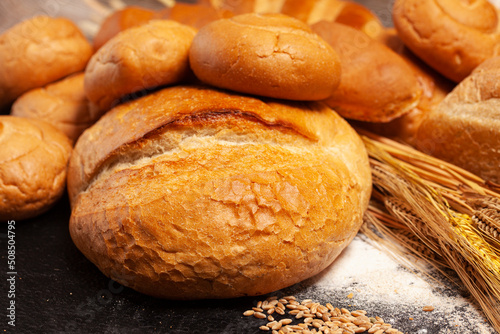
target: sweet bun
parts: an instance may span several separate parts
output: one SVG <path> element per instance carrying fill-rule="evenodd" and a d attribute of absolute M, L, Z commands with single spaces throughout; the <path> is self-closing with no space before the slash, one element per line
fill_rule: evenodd
<path fill-rule="evenodd" d="M 39 120 L 8 116 L 0 116 L 0 220 L 5 221 L 11 219 L 20 220 L 34 217 L 48 210 L 64 193 L 68 160 L 70 156 L 72 149 L 69 139 L 61 132 L 49 124 Z"/>
<path fill-rule="evenodd" d="M 340 66 L 338 57 L 333 49 L 304 23 L 298 20 L 282 14 L 243 14 L 231 18 L 215 21 L 200 29 L 193 41 L 189 55 L 190 65 L 195 75 L 202 81 L 211 85 L 244 93 L 290 100 L 319 100 L 328 98 L 340 82 Z"/>
<path fill-rule="evenodd" d="M 0 35 L 0 108 L 7 106 L 19 96 L 28 90 L 42 86 L 84 69 L 92 53 L 92 47 L 74 23 L 66 19 L 43 16 L 38 16 L 20 23 Z"/>
<path fill-rule="evenodd" d="M 331 93 L 325 102 L 345 118 L 356 120 L 372 122 L 388 122 L 412 110 L 417 104 L 422 92 L 414 73 L 405 61 L 398 55 L 384 45 L 369 37 L 360 31 L 345 25 L 333 22 L 322 21 L 312 25 L 312 30 L 329 43 L 339 55 L 342 69 L 342 77 L 339 87 Z"/>
<path fill-rule="evenodd" d="M 463 168 L 485 179 L 496 183 L 500 183 L 500 71 L 500 57 L 494 57 L 486 61 L 475 69 L 472 74 L 461 82 L 438 106 L 423 119 L 417 134 L 417 148 L 424 152 Z"/>
<path fill-rule="evenodd" d="M 109 111 L 79 138 L 69 167 L 68 186 L 72 208 L 70 234 L 77 247 L 107 276 L 140 292 L 157 297 L 177 299 L 225 298 L 263 294 L 286 287 L 319 273 L 333 261 L 357 233 L 371 193 L 371 173 L 365 148 L 358 135 L 339 115 L 320 102 L 288 102 L 266 101 L 201 87 L 173 86 L 121 105 Z"/>
<path fill-rule="evenodd" d="M 84 73 L 80 72 L 48 85 L 42 88 L 38 88 L 28 91 L 18 98 L 12 106 L 11 115 L 21 117 L 41 119 L 53 125 L 60 130 L 70 138 L 72 142 L 75 142 L 82 132 L 96 121 L 100 115 L 96 108 L 90 104 L 85 95 L 84 88 Z"/>
<path fill-rule="evenodd" d="M 128 6 L 120 10 L 114 12 L 104 19 L 98 31 L 94 37 L 93 42 L 94 51 L 100 48 L 108 41 L 122 31 L 127 29 L 145 24 L 156 17 L 157 13 L 154 11 L 149 9 L 136 6 Z"/>
<path fill-rule="evenodd" d="M 438 0 L 396 0 L 393 9 L 393 17 L 394 25 L 401 39 L 412 51 L 429 65 L 442 74 L 455 82 L 459 82 L 469 75 L 473 69 L 487 59 L 498 54 L 498 45 L 500 41 L 498 16 L 496 8 L 486 0 L 466 1 Z"/>
<path fill-rule="evenodd" d="M 169 20 L 153 20 L 146 24 L 138 27 L 131 28 L 121 32 L 109 41 L 92 56 L 85 71 L 84 88 L 88 99 L 101 110 L 106 110 L 119 103 L 121 98 L 133 93 L 141 94 L 145 91 L 164 85 L 172 84 L 182 81 L 190 74 L 188 58 L 189 48 L 196 32 L 194 28 Z"/>

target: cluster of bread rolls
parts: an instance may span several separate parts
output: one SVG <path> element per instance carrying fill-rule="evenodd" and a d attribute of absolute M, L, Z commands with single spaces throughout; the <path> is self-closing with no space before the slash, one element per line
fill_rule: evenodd
<path fill-rule="evenodd" d="M 0 217 L 28 218 L 43 212 L 61 196 L 66 181 L 72 212 L 69 227 L 74 244 L 106 275 L 124 285 L 153 296 L 176 299 L 225 298 L 268 293 L 313 276 L 331 264 L 358 231 L 371 193 L 371 176 L 366 149 L 350 123 L 399 139 L 470 170 L 492 181 L 499 181 L 498 170 L 500 162 L 498 112 L 489 110 L 497 105 L 495 52 L 477 58 L 492 59 L 479 66 L 470 59 L 478 56 L 474 48 L 456 46 L 453 41 L 441 41 L 432 48 L 427 43 L 445 37 L 453 22 L 465 31 L 463 36 L 479 36 L 486 42 L 496 35 L 496 9 L 481 1 L 427 0 L 416 5 L 410 0 L 396 0 L 394 15 L 396 29 L 384 28 L 375 14 L 359 4 L 338 0 L 226 0 L 202 0 L 195 4 L 179 3 L 159 11 L 127 6 L 104 19 L 91 47 L 71 21 L 41 17 L 23 23 L 0 36 L 7 55 L 18 47 L 25 51 L 26 66 L 10 58 L 0 68 L 0 104 L 11 105 L 11 116 L 0 117 L 0 143 L 6 142 L 6 161 L 0 161 L 0 171 L 14 164 L 14 176 L 2 171 Z M 468 20 L 462 12 L 469 7 L 477 15 L 486 15 L 481 24 Z M 446 14 L 450 16 L 436 26 L 418 21 Z M 35 168 L 51 168 L 52 174 L 43 172 L 45 183 L 33 176 Z M 32 81 L 20 80 L 28 71 L 35 71 Z M 25 140 L 38 149 L 19 150 Z M 44 64 L 39 71 L 30 67 L 32 63 Z M 43 50 L 32 60 L 31 49 Z M 26 29 L 42 23 L 44 29 Z M 22 130 L 32 134 L 18 138 Z"/>

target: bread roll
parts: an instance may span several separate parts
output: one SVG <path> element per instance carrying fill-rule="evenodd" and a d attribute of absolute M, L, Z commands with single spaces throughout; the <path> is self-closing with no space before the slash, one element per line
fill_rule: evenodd
<path fill-rule="evenodd" d="M 370 196 L 371 174 L 365 149 L 359 137 L 341 117 L 321 103 L 285 103 L 235 95 L 201 87 L 176 86 L 164 89 L 112 109 L 78 139 L 69 167 L 68 188 L 72 205 L 70 232 L 77 247 L 107 276 L 142 293 L 163 298 L 179 299 L 224 298 L 264 294 L 291 285 L 318 273 L 329 265 L 357 233 Z"/>
<path fill-rule="evenodd" d="M 498 45 L 500 40 L 498 16 L 495 7 L 486 0 L 466 1 L 440 0 L 396 0 L 393 9 L 393 21 L 400 37 L 407 46 L 418 56 L 437 71 L 455 82 L 459 82 L 469 75 L 473 69 L 485 60 L 498 54 Z"/>
<path fill-rule="evenodd" d="M 194 28 L 169 20 L 154 20 L 144 25 L 123 31 L 109 41 L 93 55 L 85 71 L 84 87 L 88 99 L 101 110 L 106 110 L 119 103 L 121 98 L 129 94 L 135 93 L 140 95 L 147 91 L 163 85 L 172 84 L 182 81 L 190 74 L 188 58 L 189 50 L 193 38 L 196 32 Z"/>
<path fill-rule="evenodd" d="M 340 66 L 338 56 L 328 44 L 314 33 L 305 23 L 281 14 L 242 14 L 229 19 L 218 20 L 202 28 L 195 37 L 190 50 L 189 59 L 192 70 L 199 79 L 214 86 L 244 93 L 291 100 L 319 100 L 328 98 L 340 82 Z"/>
<path fill-rule="evenodd" d="M 439 105 L 436 109 L 431 112 L 424 118 L 417 134 L 417 149 L 470 171 L 487 180 L 500 184 L 500 57 L 495 57 L 486 61 L 474 70 L 472 74 L 460 83 Z"/>
<path fill-rule="evenodd" d="M 0 220 L 4 221 L 12 219 L 19 220 L 35 217 L 49 209 L 64 193 L 68 160 L 70 156 L 72 149 L 69 139 L 61 132 L 47 123 L 39 120 L 8 116 L 0 116 Z"/>
<path fill-rule="evenodd" d="M 66 76 L 84 69 L 92 53 L 92 48 L 75 24 L 64 18 L 52 18 L 45 16 L 38 16 L 20 23 L 0 35 L 0 109 L 8 105 L 23 93 L 31 89 L 43 86 Z"/>
<path fill-rule="evenodd" d="M 339 23 L 322 21 L 312 25 L 312 30 L 330 44 L 339 55 L 342 69 L 342 77 L 339 87 L 324 101 L 345 118 L 371 122 L 387 122 L 400 116 L 412 110 L 418 102 L 422 92 L 414 73 L 401 57 L 382 44 L 372 39 L 360 31 Z"/>
<path fill-rule="evenodd" d="M 82 132 L 96 121 L 100 115 L 95 106 L 91 105 L 85 96 L 84 87 L 84 73 L 80 72 L 48 85 L 46 87 L 34 89 L 27 92 L 17 99 L 13 105 L 11 111 L 11 115 L 21 117 L 41 119 L 53 125 L 69 137 L 72 142 L 75 142 Z"/>
<path fill-rule="evenodd" d="M 412 146 L 416 146 L 416 138 L 418 129 L 425 115 L 438 106 L 439 104 L 454 87 L 454 83 L 441 75 L 427 65 L 410 51 L 399 38 L 394 29 L 388 29 L 380 36 L 378 40 L 383 42 L 406 61 L 415 74 L 418 83 L 421 88 L 422 92 L 416 106 L 409 112 L 386 123 L 360 122 L 349 122 L 356 127 L 361 127 L 375 133 L 400 141 L 404 142 Z"/>
<path fill-rule="evenodd" d="M 94 37 L 93 42 L 94 50 L 98 50 L 100 48 L 108 41 L 122 31 L 127 29 L 145 24 L 156 17 L 157 13 L 154 11 L 149 9 L 136 6 L 129 6 L 114 12 L 104 19 L 98 31 Z"/>

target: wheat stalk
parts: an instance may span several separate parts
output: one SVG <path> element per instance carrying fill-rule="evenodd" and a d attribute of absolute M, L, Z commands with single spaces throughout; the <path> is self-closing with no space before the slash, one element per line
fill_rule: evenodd
<path fill-rule="evenodd" d="M 383 137 L 359 130 L 369 154 L 375 190 L 370 207 L 365 217 L 366 224 L 362 228 L 361 232 L 374 241 L 390 247 L 390 253 L 399 255 L 405 264 L 404 257 L 408 252 L 439 269 L 450 268 L 454 270 L 461 281 L 478 303 L 494 328 L 500 332 L 500 244 L 498 238 L 500 227 L 500 195 L 496 186 L 458 167 L 426 155 L 412 148 Z M 396 241 L 399 247 L 393 247 L 388 240 Z"/>

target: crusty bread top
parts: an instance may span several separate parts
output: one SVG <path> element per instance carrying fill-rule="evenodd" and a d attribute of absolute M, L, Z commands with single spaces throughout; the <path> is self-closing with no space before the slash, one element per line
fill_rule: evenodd
<path fill-rule="evenodd" d="M 330 264 L 355 236 L 362 222 L 362 215 L 368 204 L 371 187 L 371 174 L 365 148 L 357 133 L 337 114 L 320 102 L 300 102 L 264 101 L 203 87 L 177 86 L 159 91 L 113 109 L 80 137 L 70 163 L 68 182 L 72 206 L 70 233 L 77 247 L 108 276 L 140 292 L 158 297 L 176 299 L 223 298 L 263 294 L 289 286 L 314 275 Z"/>
<path fill-rule="evenodd" d="M 9 103 L 29 89 L 40 87 L 74 73 L 84 69 L 92 53 L 92 47 L 75 24 L 69 20 L 62 18 L 53 18 L 45 16 L 38 16 L 31 19 L 23 21 L 5 32 L 0 37 L 0 107 Z"/>
<path fill-rule="evenodd" d="M 196 33 L 195 28 L 170 20 L 152 20 L 146 24 L 128 29 L 119 33 L 110 40 L 94 54 L 85 70 L 84 87 L 88 99 L 103 111 L 119 103 L 121 98 L 129 94 L 135 93 L 141 95 L 150 90 L 163 85 L 177 83 L 187 78 L 190 74 L 188 58 L 189 50 L 192 40 Z"/>
<path fill-rule="evenodd" d="M 35 118 L 43 120 L 53 125 L 63 132 L 74 142 L 85 129 L 95 122 L 100 115 L 96 108 L 92 106 L 86 98 L 83 85 L 84 79 L 84 73 L 80 72 L 48 85 L 44 87 L 31 90 L 19 97 L 12 106 L 11 115 L 21 117 Z"/>
<path fill-rule="evenodd" d="M 246 97 L 203 87 L 175 86 L 160 91 L 116 107 L 103 116 L 99 121 L 81 135 L 75 147 L 75 152 L 70 164 L 71 175 L 73 179 L 69 190 L 70 198 L 73 198 L 87 187 L 92 178 L 119 156 L 124 154 L 124 150 L 140 144 L 141 140 L 173 122 L 197 115 L 206 115 L 226 113 L 252 118 L 276 128 L 288 128 L 304 137 L 321 145 L 329 145 L 336 134 L 335 127 L 332 123 L 331 110 L 321 103 L 303 103 L 299 102 L 291 103 L 269 101 L 265 102 L 256 98 Z M 130 125 L 125 132 L 119 123 L 124 122 Z M 106 136 L 105 142 L 101 139 Z"/>
<path fill-rule="evenodd" d="M 496 183 L 500 183 L 500 57 L 495 57 L 487 60 L 480 65 L 465 79 L 454 88 L 438 106 L 424 117 L 417 134 L 417 148 L 425 152 L 463 168 L 485 179 Z"/>
<path fill-rule="evenodd" d="M 0 116 L 0 219 L 23 219 L 33 217 L 45 211 L 58 199 L 63 195 L 66 178 L 66 168 L 72 149 L 69 139 L 61 132 L 49 124 L 40 120 L 9 116 Z"/>
<path fill-rule="evenodd" d="M 422 92 L 414 73 L 405 61 L 386 46 L 372 39 L 360 31 L 345 25 L 333 22 L 322 21 L 313 25 L 312 29 L 333 47 L 335 51 L 339 54 L 342 71 L 341 81 L 339 86 L 325 102 L 345 118 L 371 122 L 387 122 L 408 112 L 415 107 L 418 102 Z"/>
<path fill-rule="evenodd" d="M 500 46 L 500 28 L 497 11 L 492 4 L 485 0 L 471 1 L 429 0 L 396 0 L 393 9 L 393 21 L 400 37 L 411 50 L 434 69 L 455 82 L 459 82 L 469 75 L 473 69 L 487 59 L 499 54 Z"/>
<path fill-rule="evenodd" d="M 340 81 L 340 66 L 337 53 L 325 41 L 312 31 L 308 25 L 301 21 L 283 14 L 243 14 L 227 19 L 217 20 L 200 29 L 192 43 L 189 56 L 192 70 L 201 81 L 217 87 L 244 93 L 290 100 L 319 100 L 329 97 Z"/>

